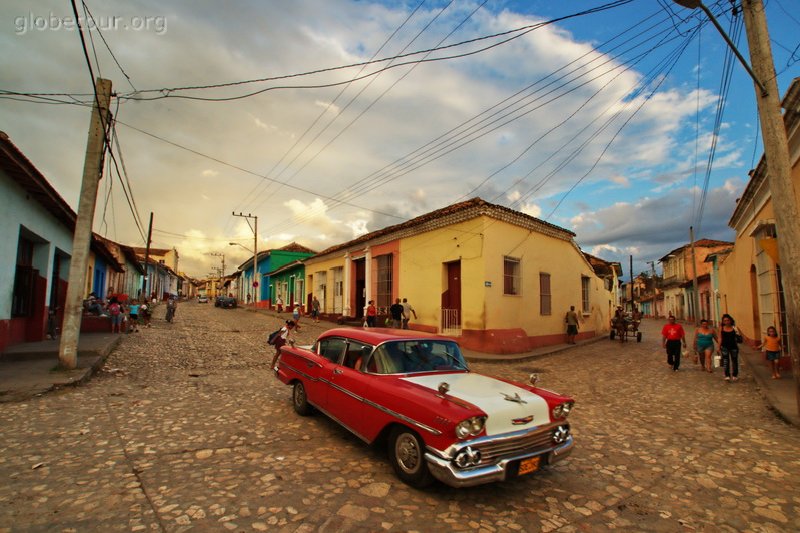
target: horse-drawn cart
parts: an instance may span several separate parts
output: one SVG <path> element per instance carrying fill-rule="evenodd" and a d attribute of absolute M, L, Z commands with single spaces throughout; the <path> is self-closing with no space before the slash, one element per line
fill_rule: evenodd
<path fill-rule="evenodd" d="M 624 342 L 630 337 L 635 337 L 637 342 L 641 342 L 642 338 L 642 333 L 639 329 L 640 320 L 635 320 L 630 313 L 613 316 L 611 323 L 611 328 L 609 336 L 610 340 L 617 338 L 622 342 Z"/>

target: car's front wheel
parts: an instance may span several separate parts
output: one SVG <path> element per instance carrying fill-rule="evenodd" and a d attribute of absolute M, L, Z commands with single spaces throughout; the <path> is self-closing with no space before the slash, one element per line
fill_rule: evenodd
<path fill-rule="evenodd" d="M 303 383 L 300 381 L 295 381 L 293 388 L 293 393 L 292 397 L 293 401 L 293 406 L 296 413 L 302 416 L 307 416 L 313 413 L 313 407 L 308 402 L 306 392 Z"/>
<path fill-rule="evenodd" d="M 429 470 L 428 465 L 424 457 L 424 443 L 418 434 L 409 428 L 397 426 L 393 429 L 388 440 L 388 451 L 389 459 L 398 477 L 405 483 L 414 487 L 421 488 L 429 485 L 433 482 L 433 478 Z"/>

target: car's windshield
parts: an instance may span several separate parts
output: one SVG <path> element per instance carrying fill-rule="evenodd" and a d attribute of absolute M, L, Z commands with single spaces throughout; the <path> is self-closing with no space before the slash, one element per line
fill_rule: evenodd
<path fill-rule="evenodd" d="M 445 370 L 467 370 L 467 363 L 463 358 L 459 348 L 455 342 L 443 340 L 410 340 L 392 341 L 384 343 L 377 347 L 368 366 L 368 370 L 380 374 L 410 373 Z"/>

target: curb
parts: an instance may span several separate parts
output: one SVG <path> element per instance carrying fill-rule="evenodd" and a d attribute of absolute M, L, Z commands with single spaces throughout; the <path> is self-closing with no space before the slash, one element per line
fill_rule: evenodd
<path fill-rule="evenodd" d="M 608 335 L 602 335 L 580 341 L 573 345 L 555 345 L 551 347 L 543 348 L 541 353 L 519 354 L 499 354 L 495 355 L 489 354 L 484 355 L 476 352 L 474 354 L 464 354 L 466 359 L 473 362 L 492 363 L 525 362 L 567 351 L 586 345 L 595 343 L 604 340 L 608 340 Z"/>

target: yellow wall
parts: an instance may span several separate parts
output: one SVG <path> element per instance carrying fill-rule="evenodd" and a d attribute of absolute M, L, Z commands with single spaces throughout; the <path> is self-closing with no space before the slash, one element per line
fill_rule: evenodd
<path fill-rule="evenodd" d="M 441 296 L 447 287 L 447 271 L 444 263 L 461 260 L 461 288 L 462 329 L 484 329 L 485 320 L 483 302 L 485 272 L 484 267 L 484 235 L 485 219 L 477 218 L 471 220 L 402 239 L 400 245 L 399 297 L 406 298 L 416 311 L 418 319 L 411 322 L 436 328 L 440 326 Z"/>
<path fill-rule="evenodd" d="M 442 293 L 446 288 L 446 269 L 442 264 L 461 259 L 461 288 L 462 328 L 466 330 L 497 330 L 522 328 L 528 336 L 564 335 L 564 316 L 570 305 L 581 311 L 581 276 L 589 277 L 590 295 L 590 311 L 585 316 L 581 330 L 602 332 L 608 330 L 608 315 L 613 296 L 604 286 L 603 280 L 597 277 L 578 249 L 572 243 L 486 217 L 482 217 L 402 240 L 400 250 L 400 293 L 415 307 L 418 317 L 417 323 L 438 327 Z M 504 255 L 521 260 L 522 289 L 520 295 L 504 295 Z M 539 272 L 550 273 L 552 298 L 551 315 L 540 316 Z"/>

